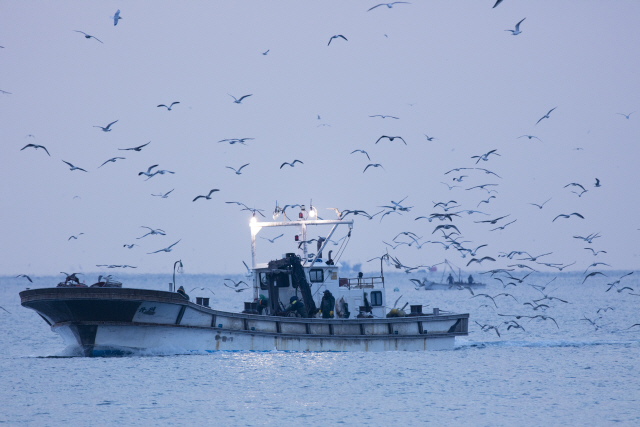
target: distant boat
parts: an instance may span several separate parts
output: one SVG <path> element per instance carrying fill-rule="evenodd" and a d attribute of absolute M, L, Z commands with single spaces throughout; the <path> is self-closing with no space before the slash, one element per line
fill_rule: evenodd
<path fill-rule="evenodd" d="M 426 277 L 422 286 L 426 290 L 458 289 L 461 286 L 469 286 L 473 288 L 486 286 L 486 284 L 476 281 L 470 273 L 465 279 L 466 273 L 461 272 L 463 271 L 446 259 L 441 263 L 437 264 L 429 268 L 429 272 L 437 272 L 437 265 L 442 265 L 442 275 L 438 281 L 430 280 Z"/>

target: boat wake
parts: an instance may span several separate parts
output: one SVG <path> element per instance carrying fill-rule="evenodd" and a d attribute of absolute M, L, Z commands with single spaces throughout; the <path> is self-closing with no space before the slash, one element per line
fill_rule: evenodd
<path fill-rule="evenodd" d="M 528 341 L 517 340 L 511 341 L 493 341 L 481 342 L 458 339 L 454 350 L 461 350 L 469 348 L 507 348 L 511 347 L 518 348 L 533 348 L 537 347 L 542 348 L 577 348 L 593 346 L 627 346 L 640 347 L 640 340 L 575 340 L 550 340 Z"/>

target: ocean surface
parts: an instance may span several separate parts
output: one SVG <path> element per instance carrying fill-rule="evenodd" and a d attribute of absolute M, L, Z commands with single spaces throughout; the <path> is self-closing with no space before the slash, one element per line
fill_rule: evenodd
<path fill-rule="evenodd" d="M 640 295 L 640 272 L 623 278 L 617 288 L 631 287 L 619 292 L 606 286 L 630 271 L 617 271 L 585 280 L 583 273 L 533 274 L 522 283 L 506 287 L 486 274 L 473 276 L 488 285 L 474 292 L 494 296 L 504 291 L 514 296 L 481 297 L 473 297 L 468 290 L 416 290 L 409 278 L 424 278 L 425 274 L 386 274 L 387 303 L 391 305 L 402 295 L 399 303 L 424 304 L 426 312 L 435 307 L 448 311 L 470 313 L 470 336 L 456 339 L 456 348 L 450 351 L 359 353 L 222 352 L 187 355 L 180 349 L 122 357 L 96 358 L 67 357 L 63 342 L 34 311 L 21 307 L 18 293 L 23 289 L 55 286 L 62 276 L 24 278 L 0 277 L 0 305 L 9 312 L 0 310 L 0 424 L 45 426 L 160 425 L 289 425 L 301 423 L 315 426 L 346 425 L 562 426 L 640 426 L 640 326 L 629 327 L 640 322 Z M 209 294 L 216 309 L 239 311 L 251 295 L 247 292 L 237 293 L 221 285 L 225 277 L 210 275 L 177 275 L 176 284 L 185 286 L 192 298 Z M 167 290 L 171 275 L 119 275 L 126 287 Z M 498 314 L 535 316 L 540 313 L 557 321 L 523 318 L 516 320 L 525 330 L 500 323 L 512 319 Z M 537 311 L 522 304 L 544 296 L 562 299 L 545 300 Z M 478 324 L 497 326 L 500 336 L 492 328 L 484 332 Z M 86 274 L 87 283 L 93 283 L 98 275 Z M 542 292 L 530 285 L 547 286 Z M 522 279 L 525 271 L 512 273 Z"/>

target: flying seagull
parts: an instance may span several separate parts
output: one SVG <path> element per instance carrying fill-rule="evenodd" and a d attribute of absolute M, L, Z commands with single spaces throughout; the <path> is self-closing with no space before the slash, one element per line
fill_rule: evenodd
<path fill-rule="evenodd" d="M 480 259 L 473 258 L 468 262 L 467 267 L 473 262 L 475 262 L 481 264 L 482 262 L 487 260 L 492 261 L 497 261 L 493 258 L 488 256 L 486 256 Z"/>
<path fill-rule="evenodd" d="M 150 194 L 153 196 L 157 196 L 163 198 L 168 198 L 168 195 L 173 191 L 175 190 L 173 189 L 168 192 L 164 194 Z"/>
<path fill-rule="evenodd" d="M 92 126 L 95 127 L 100 128 L 101 130 L 105 132 L 109 132 L 111 131 L 110 127 L 117 122 L 119 121 L 117 120 L 113 122 L 112 122 L 105 127 L 97 126 Z"/>
<path fill-rule="evenodd" d="M 538 207 L 540 209 L 542 209 L 545 204 L 549 201 L 551 200 L 551 198 L 549 199 L 540 205 L 538 204 L 532 203 L 528 203 L 528 204 Z"/>
<path fill-rule="evenodd" d="M 539 119 L 536 123 L 536 125 L 541 121 L 546 118 L 548 119 L 549 118 L 549 114 L 557 108 L 558 107 L 555 107 L 550 110 L 549 111 L 549 112 Z"/>
<path fill-rule="evenodd" d="M 163 230 L 159 229 L 155 229 L 155 230 L 149 227 L 145 226 L 141 226 L 141 228 L 146 228 L 151 231 L 149 231 L 147 234 L 135 239 L 142 239 L 142 238 L 147 236 L 148 235 L 166 235 L 166 232 Z"/>
<path fill-rule="evenodd" d="M 243 143 L 247 140 L 252 140 L 255 138 L 234 138 L 230 139 L 225 139 L 218 141 L 218 143 L 223 142 L 229 142 L 230 145 L 232 145 L 236 143 L 241 143 L 239 144 L 245 145 L 247 145 Z"/>
<path fill-rule="evenodd" d="M 552 222 L 553 222 L 557 219 L 561 217 L 564 218 L 569 218 L 573 215 L 574 215 L 580 218 L 584 219 L 584 218 L 581 214 L 577 213 L 573 213 L 569 214 L 561 214 L 556 217 Z"/>
<path fill-rule="evenodd" d="M 181 241 L 181 239 L 179 240 L 173 244 L 166 248 L 161 249 L 153 252 L 147 254 L 151 254 L 161 252 L 171 252 L 173 247 L 174 246 Z"/>
<path fill-rule="evenodd" d="M 117 149 L 122 151 L 131 150 L 135 151 L 140 152 L 142 148 L 148 145 L 152 141 L 150 141 L 147 143 L 136 147 L 123 149 Z"/>
<path fill-rule="evenodd" d="M 45 147 L 41 145 L 32 144 L 28 144 L 19 151 L 21 151 L 27 148 L 32 147 L 37 150 L 37 149 L 42 148 L 50 157 L 50 154 L 46 148 L 47 147 Z"/>
<path fill-rule="evenodd" d="M 239 175 L 241 174 L 241 170 L 245 167 L 249 165 L 250 164 L 244 164 L 246 165 L 242 165 L 239 169 L 236 170 L 235 168 L 227 166 L 226 168 L 232 169 L 237 175 Z"/>
<path fill-rule="evenodd" d="M 352 154 L 358 152 L 365 154 L 367 157 L 369 161 L 370 159 L 370 158 L 367 152 L 363 150 L 357 149 L 355 150 L 349 154 Z"/>
<path fill-rule="evenodd" d="M 470 157 L 473 158 L 477 158 L 476 164 L 481 160 L 485 161 L 489 161 L 488 160 L 489 155 L 494 154 L 499 156 L 501 155 L 496 152 L 497 150 L 498 149 L 493 149 L 486 153 L 481 155 L 475 156 Z"/>
<path fill-rule="evenodd" d="M 73 235 L 68 238 L 68 241 L 72 239 L 77 240 L 78 238 L 78 236 L 82 235 L 85 233 L 80 233 L 76 236 L 73 236 Z"/>
<path fill-rule="evenodd" d="M 92 38 L 100 42 L 100 43 L 104 43 L 102 41 L 93 36 L 88 34 L 81 31 L 75 30 L 72 31 L 78 32 L 83 34 L 86 39 L 88 39 Z"/>
<path fill-rule="evenodd" d="M 98 167 L 100 168 L 106 164 L 110 162 L 114 162 L 114 163 L 119 159 L 126 159 L 123 157 L 115 157 L 106 161 L 100 166 Z"/>
<path fill-rule="evenodd" d="M 592 272 L 585 276 L 585 277 L 582 283 L 583 284 L 589 277 L 593 277 L 597 275 L 602 275 L 606 277 L 608 277 L 607 275 L 601 272 Z"/>
<path fill-rule="evenodd" d="M 476 223 L 489 223 L 493 225 L 495 225 L 499 220 L 507 217 L 511 215 L 509 214 L 505 216 L 502 216 L 498 218 L 492 220 L 474 221 Z"/>
<path fill-rule="evenodd" d="M 457 187 L 460 188 L 462 187 L 458 186 L 455 186 L 457 185 L 451 186 L 450 187 L 447 183 L 441 182 L 441 184 L 443 184 L 447 186 L 449 190 L 453 190 L 452 189 Z"/>
<path fill-rule="evenodd" d="M 398 1 L 390 3 L 385 3 L 379 4 L 367 10 L 368 11 L 370 11 L 378 7 L 383 6 L 387 6 L 388 8 L 392 8 L 394 4 L 411 4 L 408 2 L 401 1 Z"/>
<path fill-rule="evenodd" d="M 266 238 L 264 237 L 260 237 L 263 239 L 267 240 L 271 243 L 274 243 L 275 240 L 283 236 L 283 234 L 282 234 L 278 236 L 273 238 L 273 239 Z"/>
<path fill-rule="evenodd" d="M 167 108 L 168 111 L 171 111 L 174 104 L 175 105 L 181 103 L 179 102 L 175 101 L 177 102 L 173 102 L 168 106 L 164 104 L 161 104 L 156 107 L 163 107 Z"/>
<path fill-rule="evenodd" d="M 213 189 L 207 194 L 209 195 L 203 196 L 205 195 L 200 195 L 194 198 L 193 201 L 194 202 L 199 199 L 202 198 L 206 199 L 207 200 L 211 200 L 211 194 L 215 192 L 220 191 L 219 189 Z"/>
<path fill-rule="evenodd" d="M 28 281 L 32 283 L 32 280 L 28 275 L 22 274 L 19 275 L 15 277 L 23 277 L 27 279 Z"/>
<path fill-rule="evenodd" d="M 531 135 L 523 135 L 517 138 L 518 139 L 519 139 L 523 137 L 525 137 L 529 139 L 529 140 L 533 138 L 537 139 L 542 142 L 538 137 Z"/>
<path fill-rule="evenodd" d="M 337 38 L 341 38 L 345 40 L 345 41 L 349 41 L 342 35 L 335 35 L 331 37 L 329 41 L 328 46 L 329 46 L 332 40 Z"/>
<path fill-rule="evenodd" d="M 238 289 L 235 288 L 230 286 L 223 282 L 224 286 L 228 287 L 228 288 L 232 289 L 236 292 L 241 292 L 246 290 L 249 289 L 248 284 L 247 287 L 238 288 Z"/>
<path fill-rule="evenodd" d="M 510 31 L 514 36 L 518 35 L 522 33 L 519 28 L 521 23 L 527 18 L 524 18 L 516 24 L 515 29 L 516 30 L 504 30 L 506 31 Z"/>
<path fill-rule="evenodd" d="M 163 175 L 166 173 L 175 174 L 175 172 L 167 170 L 157 170 L 149 176 L 147 180 L 156 175 L 161 174 L 159 175 Z"/>
<path fill-rule="evenodd" d="M 385 170 L 383 166 L 380 164 L 368 164 L 365 168 L 363 172 L 363 173 L 367 171 L 366 170 L 370 167 L 380 167 L 384 170 Z"/>
<path fill-rule="evenodd" d="M 372 118 L 375 117 L 380 117 L 384 119 L 384 118 L 388 118 L 399 119 L 398 117 L 385 115 L 370 115 L 372 116 L 368 116 Z"/>
<path fill-rule="evenodd" d="M 593 255 L 596 256 L 600 253 L 607 253 L 607 252 L 603 250 L 601 251 L 595 251 L 594 249 L 590 248 L 583 248 L 586 250 L 591 250 Z"/>
<path fill-rule="evenodd" d="M 437 138 L 433 137 L 430 137 L 426 134 L 423 135 L 427 138 L 427 141 L 432 141 Z"/>
<path fill-rule="evenodd" d="M 497 0 L 492 8 L 494 8 L 498 6 L 498 5 L 502 3 L 503 0 Z"/>
<path fill-rule="evenodd" d="M 88 172 L 87 171 L 81 168 L 77 167 L 70 163 L 63 160 L 61 160 L 65 163 L 70 166 L 70 171 L 77 170 Z"/>
<path fill-rule="evenodd" d="M 242 281 L 235 282 L 234 280 L 227 278 L 223 280 L 226 281 L 230 281 L 232 282 L 234 286 L 232 287 L 236 288 L 241 284 L 243 284 L 248 287 L 249 286 L 246 282 Z"/>
<path fill-rule="evenodd" d="M 155 165 L 150 166 L 146 172 L 142 171 L 143 172 L 139 172 L 138 176 L 143 175 L 147 176 L 149 178 L 153 176 L 154 174 L 150 171 L 154 168 L 158 166 L 157 164 Z"/>
<path fill-rule="evenodd" d="M 123 247 L 125 247 L 129 249 L 131 249 L 135 246 L 140 246 L 135 244 L 129 244 L 131 245 L 124 244 Z"/>
<path fill-rule="evenodd" d="M 398 136 L 389 136 L 383 135 L 376 141 L 376 145 L 381 139 L 387 138 L 385 139 L 389 139 L 389 141 L 392 141 L 397 138 L 398 139 L 399 139 L 406 145 L 407 145 L 405 140 L 402 137 Z"/>
<path fill-rule="evenodd" d="M 595 178 L 596 182 L 595 181 L 594 187 L 601 187 L 600 180 L 597 178 Z"/>
<path fill-rule="evenodd" d="M 442 224 L 444 225 L 439 225 L 435 227 L 434 231 L 431 233 L 434 234 L 437 230 L 442 229 L 446 229 L 444 230 L 452 229 L 456 230 L 456 232 L 460 233 L 460 232 L 455 225 L 449 224 Z"/>
<path fill-rule="evenodd" d="M 635 111 L 632 112 L 628 114 L 618 113 L 615 114 L 622 115 L 627 119 L 629 119 L 630 115 L 634 113 Z"/>
<path fill-rule="evenodd" d="M 488 231 L 503 230 L 507 227 L 505 226 L 507 226 L 517 221 L 517 219 L 496 228 L 490 230 Z"/>
<path fill-rule="evenodd" d="M 119 20 L 123 18 L 121 17 L 120 16 L 120 10 L 118 9 L 114 15 L 115 16 L 109 17 L 114 20 L 114 26 L 116 26 L 117 25 Z"/>
<path fill-rule="evenodd" d="M 301 164 L 305 164 L 301 161 L 296 159 L 294 161 L 290 163 L 288 162 L 284 162 L 280 167 L 281 170 L 283 166 L 288 165 L 292 167 L 294 167 L 296 162 L 300 163 Z"/>
<path fill-rule="evenodd" d="M 242 100 L 250 96 L 252 96 L 252 94 L 246 95 L 243 96 L 238 99 L 232 95 L 231 94 L 227 94 L 230 96 L 234 99 L 234 103 L 239 104 L 243 101 Z"/>
<path fill-rule="evenodd" d="M 266 56 L 270 50 L 268 48 L 268 50 L 262 53 L 262 54 Z"/>

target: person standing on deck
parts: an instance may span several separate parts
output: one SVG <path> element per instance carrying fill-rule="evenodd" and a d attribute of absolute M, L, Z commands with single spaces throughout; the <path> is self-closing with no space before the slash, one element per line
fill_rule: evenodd
<path fill-rule="evenodd" d="M 320 311 L 322 314 L 322 318 L 333 318 L 334 316 L 335 298 L 329 290 L 325 290 L 320 306 Z"/>

